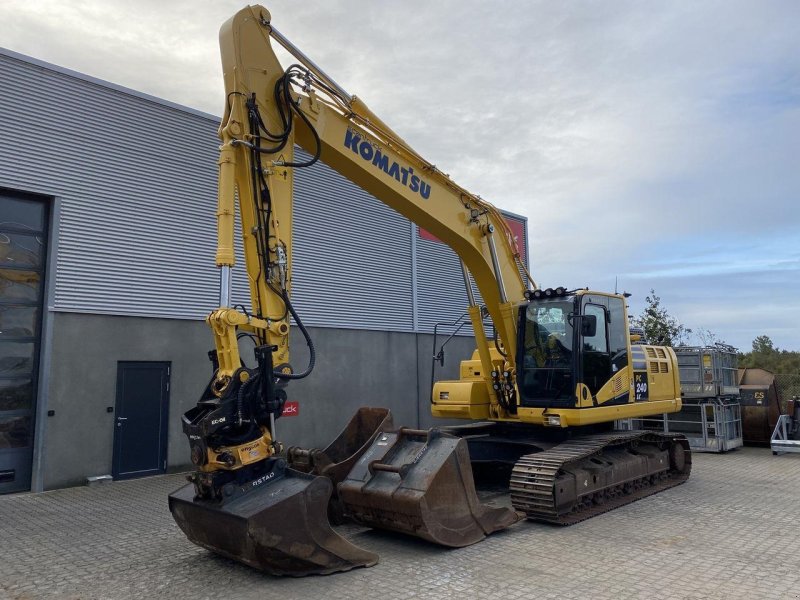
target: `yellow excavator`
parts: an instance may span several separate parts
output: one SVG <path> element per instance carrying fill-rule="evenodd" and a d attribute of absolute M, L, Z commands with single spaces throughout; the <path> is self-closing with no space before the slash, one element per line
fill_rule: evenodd
<path fill-rule="evenodd" d="M 182 417 L 195 470 L 189 484 L 169 496 L 170 511 L 189 540 L 218 553 L 276 575 L 323 574 L 376 564 L 378 557 L 340 536 L 330 524 L 346 517 L 368 526 L 398 531 L 453 548 L 468 545 L 523 518 L 567 525 L 683 482 L 691 470 L 690 446 L 683 436 L 646 431 L 614 431 L 614 420 L 679 411 L 681 398 L 676 356 L 670 347 L 646 345 L 629 333 L 625 296 L 563 287 L 541 289 L 526 270 L 509 228 L 497 208 L 461 187 L 417 153 L 358 98 L 348 93 L 273 27 L 270 13 L 260 5 L 242 9 L 219 32 L 227 102 L 220 127 L 217 266 L 220 272 L 220 306 L 206 317 L 214 336 L 213 375 L 197 405 Z M 284 410 L 289 382 L 310 375 L 316 359 L 313 341 L 291 301 L 293 172 L 320 160 L 448 245 L 461 259 L 469 316 L 477 347 L 471 359 L 462 362 L 458 381 L 436 381 L 430 403 L 433 416 L 467 421 L 464 425 L 421 430 L 395 427 L 387 409 L 363 407 L 332 445 L 324 450 L 284 447 L 276 435 L 276 420 Z M 237 207 L 251 294 L 250 308 L 231 306 L 231 270 L 234 265 L 234 223 Z M 509 488 L 511 505 L 491 506 L 480 501 L 473 473 L 499 474 Z M 310 362 L 299 370 L 289 361 L 290 318 L 295 322 L 309 348 Z M 243 335 L 256 341 L 254 368 L 244 366 L 238 344 Z M 298 61 L 283 69 L 272 47 L 273 39 Z M 473 296 L 473 280 L 483 300 L 480 305 Z M 295 156 L 295 144 L 303 148 L 309 157 Z"/>

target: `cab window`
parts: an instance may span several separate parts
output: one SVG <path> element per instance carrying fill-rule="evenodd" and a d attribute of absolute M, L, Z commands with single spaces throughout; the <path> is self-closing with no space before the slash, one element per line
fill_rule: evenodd
<path fill-rule="evenodd" d="M 625 318 L 624 305 L 624 301 L 619 298 L 608 298 L 609 317 L 610 321 L 609 326 L 609 339 L 610 353 L 612 357 L 613 369 L 615 372 L 627 365 L 627 352 L 628 324 Z"/>
<path fill-rule="evenodd" d="M 583 347 L 585 351 L 606 353 L 608 352 L 607 331 L 607 324 L 606 311 L 604 307 L 596 304 L 586 304 L 584 311 L 584 315 L 592 315 L 596 317 L 597 325 L 595 335 L 590 337 L 583 337 Z"/>

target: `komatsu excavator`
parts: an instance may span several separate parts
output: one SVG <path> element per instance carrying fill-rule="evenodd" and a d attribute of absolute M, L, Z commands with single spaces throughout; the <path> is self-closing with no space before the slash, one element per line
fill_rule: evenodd
<path fill-rule="evenodd" d="M 450 547 L 466 546 L 525 517 L 558 524 L 570 524 L 685 481 L 692 465 L 688 443 L 681 435 L 612 430 L 614 420 L 673 412 L 682 408 L 677 360 L 671 348 L 643 344 L 629 335 L 625 296 L 579 289 L 539 288 L 526 270 L 509 228 L 497 208 L 461 187 L 419 155 L 357 97 L 349 94 L 274 28 L 269 11 L 257 5 L 242 9 L 219 32 L 227 100 L 220 128 L 217 265 L 220 271 L 220 306 L 206 317 L 214 336 L 213 375 L 197 405 L 182 417 L 196 471 L 187 485 L 169 496 L 170 509 L 178 525 L 195 544 L 270 573 L 281 575 L 323 574 L 376 564 L 379 557 L 352 544 L 333 529 L 329 519 L 350 518 L 363 525 L 399 531 Z M 459 380 L 436 382 L 431 402 L 433 416 L 469 420 L 464 426 L 418 430 L 394 427 L 388 410 L 363 407 L 340 436 L 325 450 L 284 448 L 276 436 L 275 420 L 282 414 L 290 381 L 309 375 L 316 361 L 313 342 L 291 302 L 293 173 L 320 160 L 447 244 L 461 259 L 469 315 L 478 349 L 462 364 Z M 231 270 L 234 265 L 234 222 L 237 206 L 251 296 L 250 308 L 231 306 Z M 506 474 L 512 506 L 489 506 L 479 501 L 472 465 Z M 310 348 L 310 363 L 297 371 L 289 357 L 290 318 L 294 320 Z M 243 335 L 256 341 L 254 368 L 244 366 L 237 343 Z M 298 61 L 283 69 L 272 47 L 273 39 Z M 295 157 L 295 144 L 305 149 L 311 158 Z M 482 295 L 482 306 L 473 297 L 472 280 Z M 494 330 L 490 340 L 484 321 L 488 318 Z"/>

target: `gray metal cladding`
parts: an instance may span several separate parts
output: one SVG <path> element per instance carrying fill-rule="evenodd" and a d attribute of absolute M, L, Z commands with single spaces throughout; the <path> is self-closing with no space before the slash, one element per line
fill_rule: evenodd
<path fill-rule="evenodd" d="M 0 147 L 0 186 L 54 196 L 60 200 L 60 219 L 57 226 L 57 248 L 53 308 L 66 311 L 189 318 L 200 318 L 216 301 L 214 210 L 216 191 L 216 123 L 210 118 L 118 89 L 0 52 L 0 120 L 4 142 Z"/>
<path fill-rule="evenodd" d="M 416 242 L 416 256 L 417 304 L 418 310 L 417 321 L 417 331 L 432 332 L 436 323 L 451 323 L 456 321 L 466 312 L 468 303 L 465 285 L 458 256 L 447 246 L 443 243 L 421 237 L 415 226 Z M 506 220 L 519 222 L 526 226 L 526 219 L 503 211 Z M 478 304 L 482 304 L 482 298 L 473 280 L 472 283 L 473 293 Z M 460 330 L 459 334 L 472 335 L 472 330 L 469 325 Z M 447 334 L 453 331 L 452 327 L 440 326 L 438 331 Z M 527 231 L 524 229 L 526 236 L 523 247 L 527 249 Z M 492 335 L 491 329 L 487 329 L 487 335 Z"/>
<path fill-rule="evenodd" d="M 404 331 L 412 331 L 411 241 L 409 221 L 325 165 L 318 163 L 311 168 L 296 170 L 293 210 L 294 222 L 293 253 L 293 302 L 305 324 L 322 326 Z M 310 157 L 302 151 L 297 154 L 306 160 Z"/>
<path fill-rule="evenodd" d="M 432 332 L 436 323 L 452 323 L 467 311 L 468 301 L 459 258 L 448 246 L 441 242 L 425 239 L 419 236 L 415 227 L 417 250 L 416 276 L 417 282 L 418 331 Z M 438 332 L 448 334 L 454 330 L 448 326 L 440 326 Z M 477 289 L 473 284 L 476 301 L 481 302 Z M 467 327 L 461 331 L 465 334 L 471 334 L 471 327 Z"/>
<path fill-rule="evenodd" d="M 59 200 L 54 291 L 50 309 L 61 311 L 198 319 L 218 304 L 218 273 L 216 265 L 217 118 L 0 49 L 0 129 L 4 142 L 0 147 L 0 187 L 49 195 Z M 458 257 L 443 244 L 418 238 L 416 226 L 323 164 L 295 171 L 293 303 L 306 325 L 400 331 L 432 331 L 435 322 L 454 319 L 466 310 L 466 298 Z M 250 305 L 238 234 L 238 263 L 234 271 L 233 302 Z"/>

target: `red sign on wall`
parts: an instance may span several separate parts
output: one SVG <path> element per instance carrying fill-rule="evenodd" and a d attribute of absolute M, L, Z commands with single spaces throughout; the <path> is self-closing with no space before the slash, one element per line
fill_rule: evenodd
<path fill-rule="evenodd" d="M 283 417 L 294 416 L 299 416 L 299 402 L 295 401 L 287 401 L 284 405 L 282 415 Z"/>
<path fill-rule="evenodd" d="M 515 219 L 507 218 L 506 221 L 512 233 L 514 240 L 518 247 L 523 264 L 527 264 L 527 253 L 525 232 L 524 228 L 526 223 Z"/>
<path fill-rule="evenodd" d="M 420 238 L 425 240 L 437 242 L 442 243 L 441 240 L 423 228 L 418 226 L 418 233 Z"/>
<path fill-rule="evenodd" d="M 527 264 L 527 254 L 526 241 L 524 227 L 525 226 L 524 222 L 513 218 L 505 218 L 506 221 L 511 231 L 524 263 Z M 441 240 L 423 228 L 418 226 L 418 234 L 421 239 L 442 243 Z"/>

